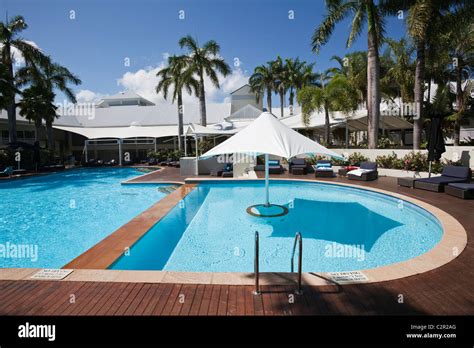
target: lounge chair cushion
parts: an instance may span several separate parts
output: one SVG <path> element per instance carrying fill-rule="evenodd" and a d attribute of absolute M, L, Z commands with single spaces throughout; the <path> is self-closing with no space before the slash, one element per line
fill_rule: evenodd
<path fill-rule="evenodd" d="M 316 166 L 316 168 L 330 168 L 333 166 L 329 163 L 317 163 Z"/>
<path fill-rule="evenodd" d="M 306 163 L 304 158 L 294 158 L 291 162 L 292 166 L 298 165 L 302 166 L 306 166 Z"/>
<path fill-rule="evenodd" d="M 374 171 L 375 170 L 363 169 L 356 169 L 351 171 L 350 171 L 346 174 L 349 175 L 354 175 L 360 177 L 364 174 L 369 173 Z"/>
<path fill-rule="evenodd" d="M 465 180 L 470 179 L 471 173 L 470 169 L 469 167 L 451 166 L 445 166 L 442 172 L 442 176 L 445 176 L 457 178 L 461 178 Z"/>
<path fill-rule="evenodd" d="M 474 183 L 451 183 L 447 185 L 449 186 L 464 190 L 473 190 L 474 192 Z"/>
<path fill-rule="evenodd" d="M 377 169 L 377 164 L 374 162 L 362 162 L 360 165 L 360 169 L 371 170 L 376 171 Z"/>
<path fill-rule="evenodd" d="M 268 164 L 270 168 L 271 167 L 280 166 L 280 161 L 278 160 L 268 160 Z"/>
<path fill-rule="evenodd" d="M 417 182 L 422 182 L 434 184 L 442 184 L 440 185 L 451 183 L 460 183 L 465 181 L 465 179 L 452 177 L 448 177 L 443 175 L 441 176 L 434 177 L 428 178 L 416 179 Z"/>

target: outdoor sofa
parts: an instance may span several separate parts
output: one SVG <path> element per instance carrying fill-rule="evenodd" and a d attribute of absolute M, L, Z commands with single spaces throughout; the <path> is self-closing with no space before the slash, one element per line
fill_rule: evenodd
<path fill-rule="evenodd" d="M 416 179 L 414 183 L 414 188 L 432 191 L 435 192 L 444 192 L 445 186 L 452 183 L 465 183 L 470 181 L 472 173 L 469 167 L 453 166 L 446 166 L 443 170 L 441 176 L 434 177 L 428 178 Z"/>
<path fill-rule="evenodd" d="M 453 196 L 464 199 L 474 199 L 474 182 L 469 182 L 471 183 L 451 183 L 445 186 L 445 193 L 446 193 Z"/>
<path fill-rule="evenodd" d="M 295 174 L 295 172 L 300 172 L 301 170 L 303 174 L 306 174 L 308 169 L 308 166 L 304 158 L 294 158 L 290 161 L 289 165 L 289 169 L 291 174 Z"/>
<path fill-rule="evenodd" d="M 315 177 L 334 177 L 334 174 L 332 166 L 331 161 L 327 160 L 320 160 L 313 166 L 315 173 Z"/>
<path fill-rule="evenodd" d="M 378 177 L 378 171 L 377 164 L 374 162 L 370 162 L 366 161 L 368 162 L 362 162 L 360 165 L 359 169 L 354 170 L 347 173 L 348 179 L 352 180 L 367 181 L 372 181 L 377 179 Z"/>
<path fill-rule="evenodd" d="M 282 174 L 284 171 L 284 169 L 279 160 L 270 160 L 268 161 L 269 167 L 269 174 Z M 259 164 L 254 167 L 254 171 L 265 171 L 265 165 L 263 164 Z"/>

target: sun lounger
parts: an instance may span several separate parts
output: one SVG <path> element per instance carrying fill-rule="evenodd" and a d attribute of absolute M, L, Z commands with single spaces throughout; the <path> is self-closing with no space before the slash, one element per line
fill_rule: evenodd
<path fill-rule="evenodd" d="M 300 174 L 302 170 L 302 174 L 306 174 L 307 172 L 307 168 L 308 166 L 304 158 L 296 158 L 292 159 L 289 165 L 289 169 L 291 174 Z"/>
<path fill-rule="evenodd" d="M 377 165 L 375 162 L 362 162 L 359 169 L 353 170 L 348 172 L 347 175 L 350 180 L 368 181 L 372 181 L 377 179 L 378 178 L 378 174 Z"/>
<path fill-rule="evenodd" d="M 312 166 L 315 172 L 315 177 L 334 177 L 334 174 L 332 166 L 331 161 L 327 160 L 319 160 L 321 161 L 317 161 L 316 165 Z"/>
<path fill-rule="evenodd" d="M 281 174 L 284 172 L 284 168 L 281 165 L 279 160 L 269 160 L 269 174 Z M 259 164 L 254 167 L 254 171 L 265 171 L 265 165 L 263 164 Z"/>
<path fill-rule="evenodd" d="M 419 179 L 415 180 L 414 185 L 415 188 L 420 189 L 427 190 L 435 192 L 444 192 L 445 186 L 451 183 L 462 183 L 469 182 L 472 175 L 471 171 L 469 167 L 451 166 L 446 166 L 443 170 L 442 175 L 435 177 Z"/>
<path fill-rule="evenodd" d="M 450 195 L 460 198 L 465 199 L 474 199 L 474 182 L 470 182 L 472 183 L 451 183 L 446 186 L 445 187 L 445 192 Z"/>

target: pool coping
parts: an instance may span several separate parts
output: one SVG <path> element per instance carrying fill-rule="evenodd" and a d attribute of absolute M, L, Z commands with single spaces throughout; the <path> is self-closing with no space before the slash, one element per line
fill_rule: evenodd
<path fill-rule="evenodd" d="M 162 218 L 200 182 L 262 181 L 263 179 L 248 178 L 236 179 L 191 178 L 186 180 L 184 184 L 144 212 L 63 267 L 65 269 L 75 269 L 72 273 L 60 281 L 91 281 L 169 283 L 215 284 L 226 285 L 252 285 L 254 281 L 254 273 L 224 272 L 195 272 L 110 270 L 104 269 L 115 262 L 118 257 L 122 256 L 125 247 L 129 248 L 135 243 L 155 224 Z M 376 188 L 345 183 L 303 179 L 278 178 L 269 180 L 276 181 L 305 182 L 344 186 L 368 191 L 376 192 L 407 201 L 428 211 L 438 219 L 443 229 L 443 235 L 441 241 L 433 248 L 427 252 L 412 259 L 375 268 L 360 270 L 368 279 L 362 282 L 358 281 L 348 281 L 343 284 L 362 284 L 393 280 L 407 277 L 430 271 L 445 265 L 460 255 L 467 245 L 467 234 L 461 223 L 451 215 L 439 208 L 412 197 Z M 294 284 L 296 280 L 296 273 L 273 272 L 260 274 L 260 284 L 265 285 L 281 285 Z M 40 269 L 25 269 L 5 268 L 0 270 L 0 279 L 19 280 L 27 280 Z M 303 273 L 302 280 L 303 284 L 315 286 L 335 284 L 330 273 L 324 272 L 316 273 Z M 104 257 L 104 252 L 109 252 L 108 256 Z"/>

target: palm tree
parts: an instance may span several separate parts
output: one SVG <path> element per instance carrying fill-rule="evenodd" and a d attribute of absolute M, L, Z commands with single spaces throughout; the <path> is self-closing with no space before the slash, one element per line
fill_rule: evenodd
<path fill-rule="evenodd" d="M 217 73 L 221 74 L 225 77 L 231 73 L 231 70 L 228 64 L 223 59 L 219 57 L 220 47 L 215 40 L 208 41 L 201 47 L 199 47 L 198 42 L 189 35 L 178 40 L 181 48 L 186 48 L 189 54 L 188 59 L 189 70 L 191 74 L 196 74 L 199 80 L 198 98 L 200 102 L 201 124 L 203 126 L 207 126 L 204 76 L 207 75 L 215 87 L 219 89 L 219 79 Z"/>
<path fill-rule="evenodd" d="M 256 94 L 258 100 L 263 97 L 264 93 L 266 93 L 267 99 L 267 108 L 269 112 L 271 112 L 272 106 L 272 93 L 275 87 L 275 79 L 272 72 L 271 68 L 268 64 L 266 65 L 257 66 L 254 70 L 254 73 L 250 76 L 249 81 L 250 86 L 252 91 Z"/>
<path fill-rule="evenodd" d="M 7 93 L 8 94 L 10 86 L 8 80 L 8 76 L 6 67 L 2 64 L 0 64 L 0 110 L 5 109 L 6 109 L 7 105 L 8 97 Z"/>
<path fill-rule="evenodd" d="M 39 141 L 39 136 L 42 125 L 43 118 L 49 118 L 49 115 L 55 115 L 57 107 L 54 104 L 54 93 L 45 88 L 44 84 L 34 84 L 22 91 L 22 98 L 18 104 L 20 111 L 20 115 L 33 122 L 35 126 L 35 141 Z"/>
<path fill-rule="evenodd" d="M 274 89 L 276 93 L 280 95 L 280 105 L 281 117 L 284 117 L 284 103 L 285 95 L 289 87 L 290 83 L 288 75 L 288 71 L 281 57 L 277 56 L 276 60 L 269 62 L 270 67 L 271 65 L 272 74 L 274 78 Z"/>
<path fill-rule="evenodd" d="M 316 74 L 313 84 L 305 86 L 298 92 L 298 101 L 302 107 L 302 111 L 303 123 L 308 127 L 310 119 L 312 113 L 317 110 L 323 110 L 325 114 L 325 133 L 324 140 L 326 145 L 331 145 L 330 134 L 330 111 L 335 111 L 330 109 L 331 100 L 326 87 L 332 76 L 332 71 L 329 69 L 324 72 Z"/>
<path fill-rule="evenodd" d="M 294 59 L 288 58 L 285 61 L 286 78 L 287 80 L 289 93 L 289 97 L 290 115 L 293 115 L 294 99 L 295 95 L 295 91 L 301 88 L 302 77 L 303 69 L 305 66 L 305 62 L 301 62 L 298 58 Z"/>
<path fill-rule="evenodd" d="M 49 92 L 49 94 L 55 97 L 54 90 L 56 89 L 60 91 L 73 103 L 77 102 L 73 90 L 68 86 L 69 84 L 78 85 L 82 83 L 80 79 L 66 68 L 57 63 L 54 63 L 50 61 L 50 63 L 40 68 L 33 66 L 25 67 L 20 69 L 17 74 L 18 85 L 21 86 L 28 84 L 37 85 Z M 55 112 L 50 112 L 42 116 L 46 125 L 46 132 L 48 143 L 48 147 L 54 154 L 55 146 L 54 135 L 52 125 L 54 121 L 58 116 Z"/>
<path fill-rule="evenodd" d="M 1 62 L 6 69 L 6 80 L 8 89 L 6 93 L 2 93 L 5 99 L 4 101 L 8 116 L 8 120 L 9 142 L 16 142 L 16 103 L 15 98 L 17 91 L 15 84 L 15 72 L 13 66 L 15 59 L 12 54 L 12 49 L 15 48 L 21 53 L 25 61 L 26 66 L 38 65 L 45 66 L 49 63 L 49 58 L 43 54 L 40 50 L 19 36 L 21 32 L 28 27 L 22 16 L 16 16 L 4 23 L 0 21 L 0 52 Z"/>
<path fill-rule="evenodd" d="M 347 47 L 350 47 L 353 42 L 360 34 L 362 30 L 364 22 L 367 22 L 368 32 L 367 86 L 368 134 L 368 144 L 369 148 L 376 148 L 377 144 L 379 127 L 380 109 L 381 94 L 380 89 L 380 70 L 379 47 L 383 37 L 384 25 L 381 11 L 375 4 L 373 0 L 326 0 L 326 7 L 328 12 L 325 18 L 321 24 L 315 31 L 312 38 L 312 48 L 314 52 L 318 53 L 322 45 L 326 43 L 331 35 L 336 24 L 348 16 L 352 15 L 352 26 L 350 34 L 347 41 Z"/>
<path fill-rule="evenodd" d="M 320 82 L 314 85 L 304 87 L 298 92 L 297 97 L 298 101 L 302 107 L 303 124 L 309 125 L 311 114 L 316 111 L 324 110 L 325 114 L 325 135 L 324 139 L 327 146 L 331 144 L 330 135 L 330 113 L 339 111 L 347 116 L 356 110 L 359 103 L 359 94 L 347 77 L 341 74 L 337 74 L 333 75 L 332 69 L 325 70 L 325 72 L 318 74 Z"/>
<path fill-rule="evenodd" d="M 406 39 L 403 38 L 398 41 L 391 39 L 385 39 L 385 43 L 388 45 L 389 49 L 388 53 L 391 64 L 382 80 L 382 84 L 392 85 L 392 84 L 396 85 L 397 93 L 403 103 L 413 102 L 414 98 L 414 64 L 412 60 L 412 56 L 414 52 L 414 47 L 408 43 Z M 402 114 L 404 109 L 401 106 Z"/>
<path fill-rule="evenodd" d="M 421 133 L 423 126 L 424 110 L 424 92 L 426 60 L 426 51 L 429 44 L 439 40 L 439 35 L 443 32 L 442 25 L 445 16 L 452 11 L 454 7 L 472 7 L 472 1 L 468 0 L 381 0 L 380 6 L 388 14 L 394 14 L 401 10 L 408 10 L 407 25 L 407 29 L 408 33 L 415 43 L 416 50 L 415 71 L 414 99 L 416 112 L 416 116 L 414 120 L 413 137 L 413 149 L 419 149 L 421 141 Z"/>
<path fill-rule="evenodd" d="M 470 79 L 470 69 L 474 64 L 474 24 L 470 18 L 457 18 L 456 14 L 451 14 L 452 20 L 448 20 L 449 26 L 452 29 L 448 32 L 447 39 L 449 46 L 448 50 L 452 63 L 449 70 L 454 79 L 456 86 L 455 95 L 456 93 L 456 113 L 454 117 L 454 145 L 458 147 L 460 139 L 460 131 L 461 121 L 467 113 L 467 109 L 469 104 L 466 99 L 470 97 L 470 93 L 465 93 L 466 90 L 470 90 L 472 86 Z"/>
<path fill-rule="evenodd" d="M 184 88 L 190 95 L 194 91 L 197 95 L 199 88 L 199 82 L 194 78 L 192 73 L 187 69 L 188 65 L 187 56 L 174 56 L 176 55 L 168 57 L 168 66 L 160 70 L 157 74 L 160 80 L 156 88 L 157 93 L 163 92 L 163 97 L 167 100 L 169 88 L 173 86 L 172 97 L 172 102 L 177 101 L 178 111 L 178 144 L 180 151 L 182 148 L 182 137 L 184 133 L 183 126 L 183 103 L 182 94 Z"/>
<path fill-rule="evenodd" d="M 358 91 L 360 101 L 358 103 L 367 105 L 367 52 L 363 51 L 355 51 L 344 56 L 343 58 L 338 56 L 332 56 L 330 60 L 336 61 L 340 66 L 329 69 L 333 74 L 337 74 L 345 76 L 354 89 Z"/>

